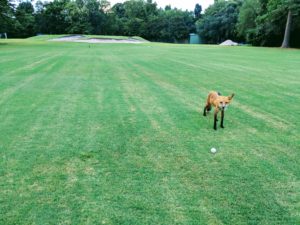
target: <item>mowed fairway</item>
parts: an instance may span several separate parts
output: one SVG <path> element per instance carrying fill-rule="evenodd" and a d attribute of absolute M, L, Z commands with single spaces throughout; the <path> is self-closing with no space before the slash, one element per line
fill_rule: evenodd
<path fill-rule="evenodd" d="M 300 111 L 300 51 L 262 48 L 177 45 L 159 44 L 106 44 L 58 43 L 25 40 L 0 42 L 0 224 L 200 224 L 300 224 L 300 218 Z M 225 129 L 213 130 L 213 114 L 203 118 L 202 112 L 207 94 L 209 90 L 217 90 L 226 95 L 234 92 L 236 96 L 225 114 Z M 209 152 L 213 146 L 219 151 L 214 155 Z"/>

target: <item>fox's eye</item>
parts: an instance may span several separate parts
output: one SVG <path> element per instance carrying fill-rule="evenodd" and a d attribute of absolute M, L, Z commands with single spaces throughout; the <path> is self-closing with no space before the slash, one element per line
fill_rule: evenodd
<path fill-rule="evenodd" d="M 223 102 L 220 102 L 220 104 L 223 104 Z"/>

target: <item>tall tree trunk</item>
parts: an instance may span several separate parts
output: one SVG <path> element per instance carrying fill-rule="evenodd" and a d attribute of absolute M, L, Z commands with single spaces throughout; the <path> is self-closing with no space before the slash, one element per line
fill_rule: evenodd
<path fill-rule="evenodd" d="M 292 17 L 291 9 L 290 11 L 289 9 L 287 20 L 285 31 L 284 39 L 281 47 L 284 48 L 289 48 L 290 35 L 291 31 Z"/>

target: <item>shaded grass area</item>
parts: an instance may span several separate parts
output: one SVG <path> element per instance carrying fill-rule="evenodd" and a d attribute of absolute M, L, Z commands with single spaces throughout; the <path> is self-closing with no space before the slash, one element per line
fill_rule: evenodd
<path fill-rule="evenodd" d="M 300 218 L 299 117 L 299 66 L 300 52 L 264 48 L 204 46 L 153 44 L 130 45 L 122 44 L 89 45 L 82 43 L 48 43 L 16 40 L 0 46 L 0 155 L 1 159 L 0 174 L 0 222 L 4 224 L 189 224 L 297 224 Z M 236 97 L 225 116 L 225 129 L 214 132 L 212 114 L 205 118 L 201 115 L 206 96 L 209 90 L 217 90 L 224 94 L 236 93 Z M 219 152 L 215 155 L 209 154 L 210 147 L 216 147 Z"/>

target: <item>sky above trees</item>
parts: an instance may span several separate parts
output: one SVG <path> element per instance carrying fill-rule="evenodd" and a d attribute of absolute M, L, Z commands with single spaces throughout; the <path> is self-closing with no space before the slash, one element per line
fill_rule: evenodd
<path fill-rule="evenodd" d="M 192 11 L 193 9 L 194 11 L 195 6 L 197 3 L 201 5 L 203 10 L 204 10 L 211 4 L 213 4 L 214 0 L 175 0 L 153 0 L 154 3 L 155 1 L 158 5 L 158 6 L 163 8 L 167 5 L 171 5 L 172 7 L 176 7 L 180 9 L 186 10 L 187 9 Z M 125 1 L 126 0 L 109 0 L 112 6 L 113 5 L 120 2 L 121 3 Z"/>

